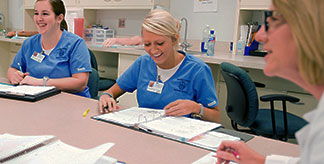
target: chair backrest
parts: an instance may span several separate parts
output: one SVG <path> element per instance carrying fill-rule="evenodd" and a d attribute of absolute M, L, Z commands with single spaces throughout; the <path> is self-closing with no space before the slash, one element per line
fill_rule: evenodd
<path fill-rule="evenodd" d="M 226 111 L 231 120 L 243 127 L 249 127 L 254 122 L 258 112 L 258 95 L 255 86 L 253 82 L 247 73 L 242 69 L 230 63 L 224 62 L 221 65 L 221 72 L 224 78 L 226 84 L 227 90 L 227 96 Z"/>
<path fill-rule="evenodd" d="M 96 69 L 92 68 L 92 72 L 90 73 L 89 74 L 88 83 L 87 85 L 89 88 L 91 98 L 97 99 L 96 98 L 98 94 L 99 88 L 99 75 Z"/>
<path fill-rule="evenodd" d="M 88 48 L 89 53 L 90 55 L 90 59 L 92 68 L 93 68 L 98 71 L 98 65 L 96 59 L 96 58 L 93 52 Z"/>

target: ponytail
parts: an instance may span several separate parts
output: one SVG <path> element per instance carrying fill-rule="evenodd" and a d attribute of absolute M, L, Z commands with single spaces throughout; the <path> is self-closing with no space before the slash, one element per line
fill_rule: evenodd
<path fill-rule="evenodd" d="M 67 21 L 66 23 L 65 19 L 63 19 L 60 25 L 60 29 L 63 31 L 64 30 L 68 31 Z"/>

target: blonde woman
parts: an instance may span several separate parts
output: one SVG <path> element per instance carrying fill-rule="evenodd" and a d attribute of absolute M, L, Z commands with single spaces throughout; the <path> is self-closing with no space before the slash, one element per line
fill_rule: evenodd
<path fill-rule="evenodd" d="M 252 149 L 242 142 L 238 142 L 224 141 L 217 150 L 218 164 L 225 162 L 233 161 L 244 164 L 259 164 L 264 163 L 268 164 L 277 163 L 283 164 L 290 163 L 313 164 L 323 163 L 324 159 L 323 151 L 324 145 L 324 120 L 324 97 L 323 93 L 324 89 L 324 30 L 324 22 L 322 21 L 324 17 L 324 0 L 273 0 L 273 6 L 270 7 L 270 11 L 266 12 L 265 24 L 261 29 L 256 36 L 257 40 L 264 43 L 264 49 L 268 51 L 268 55 L 265 57 L 266 65 L 264 69 L 264 73 L 269 76 L 278 76 L 292 81 L 311 93 L 314 97 L 318 99 L 319 103 L 316 109 L 306 114 L 304 118 L 310 123 L 296 133 L 296 137 L 300 146 L 301 154 L 299 158 L 295 158 L 276 155 L 264 156 L 256 152 Z"/>
<path fill-rule="evenodd" d="M 114 99 L 126 92 L 132 92 L 137 89 L 137 98 L 139 106 L 143 107 L 159 109 L 164 109 L 167 115 L 178 116 L 185 116 L 190 117 L 199 116 L 204 120 L 220 122 L 218 102 L 211 70 L 203 61 L 191 55 L 181 51 L 177 51 L 177 47 L 179 38 L 179 31 L 180 27 L 179 22 L 172 17 L 168 12 L 161 10 L 152 10 L 145 19 L 142 28 L 142 38 L 147 54 L 139 57 L 117 81 L 115 85 L 101 95 L 99 105 L 101 113 L 117 110 L 118 108 Z"/>

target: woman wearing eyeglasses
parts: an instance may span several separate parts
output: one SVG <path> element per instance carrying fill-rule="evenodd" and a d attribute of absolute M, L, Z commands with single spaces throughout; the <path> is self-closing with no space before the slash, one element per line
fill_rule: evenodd
<path fill-rule="evenodd" d="M 225 162 L 234 161 L 241 164 L 274 163 L 278 164 L 293 163 L 301 163 L 314 164 L 323 163 L 324 159 L 323 151 L 324 145 L 324 98 L 323 94 L 324 88 L 324 23 L 324 0 L 273 0 L 273 4 L 270 8 L 270 12 L 266 12 L 266 23 L 257 34 L 256 39 L 264 44 L 264 49 L 268 51 L 268 55 L 265 57 L 266 65 L 263 72 L 268 76 L 278 76 L 292 81 L 311 93 L 319 102 L 316 109 L 306 114 L 304 118 L 310 123 L 296 133 L 296 137 L 300 146 L 301 154 L 298 158 L 276 155 L 264 156 L 256 152 L 243 142 L 225 141 L 221 144 L 217 151 L 218 164 Z"/>

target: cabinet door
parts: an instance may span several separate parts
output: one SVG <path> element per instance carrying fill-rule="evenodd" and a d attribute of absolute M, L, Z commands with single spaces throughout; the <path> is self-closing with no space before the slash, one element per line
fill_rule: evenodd
<path fill-rule="evenodd" d="M 35 4 L 35 0 L 24 0 L 24 8 L 29 9 L 33 9 Z M 64 3 L 66 7 L 75 7 L 76 5 L 76 0 L 64 0 Z"/>
<path fill-rule="evenodd" d="M 124 54 L 120 53 L 119 55 L 118 72 L 118 77 L 120 77 L 128 68 L 139 56 L 137 56 L 130 54 Z M 136 90 L 132 93 L 129 93 L 127 92 L 118 98 L 119 101 L 121 106 L 125 106 L 129 107 L 138 106 L 137 102 L 136 93 L 137 93 Z"/>
<path fill-rule="evenodd" d="M 84 7 L 87 8 L 91 7 L 90 8 L 94 7 L 99 8 L 151 8 L 153 5 L 153 0 L 114 0 L 78 0 L 80 1 L 79 5 Z"/>
<path fill-rule="evenodd" d="M 240 7 L 242 9 L 268 9 L 270 7 L 271 1 L 272 0 L 241 0 Z"/>
<path fill-rule="evenodd" d="M 35 0 L 24 0 L 24 8 L 33 9 L 34 7 Z"/>
<path fill-rule="evenodd" d="M 64 0 L 64 3 L 66 7 L 76 7 L 77 5 L 76 4 L 76 0 Z"/>

